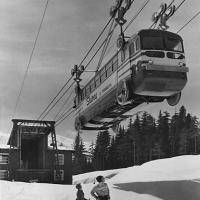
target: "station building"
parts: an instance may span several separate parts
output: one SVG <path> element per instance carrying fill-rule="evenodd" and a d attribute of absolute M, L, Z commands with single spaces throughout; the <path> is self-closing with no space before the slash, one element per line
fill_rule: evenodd
<path fill-rule="evenodd" d="M 0 148 L 0 179 L 9 180 L 29 182 L 33 181 L 47 183 L 72 184 L 72 155 L 73 151 L 72 149 L 58 148 L 57 145 L 56 136 L 55 132 L 54 121 L 23 120 L 19 119 L 13 119 L 13 128 L 11 133 L 7 144 Z M 51 136 L 51 144 L 48 145 L 48 137 Z"/>

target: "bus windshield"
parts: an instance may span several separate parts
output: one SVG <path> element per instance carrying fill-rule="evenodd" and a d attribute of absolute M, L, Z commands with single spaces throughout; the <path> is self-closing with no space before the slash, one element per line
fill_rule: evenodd
<path fill-rule="evenodd" d="M 164 41 L 162 36 L 143 36 L 142 39 L 142 49 L 149 50 L 164 50 Z"/>
<path fill-rule="evenodd" d="M 182 42 L 179 38 L 166 35 L 145 35 L 141 37 L 142 49 L 147 50 L 161 50 L 174 51 L 183 52 L 183 47 Z"/>
<path fill-rule="evenodd" d="M 165 40 L 166 46 L 166 50 L 170 51 L 174 51 L 183 52 L 183 48 L 182 43 L 180 39 L 168 36 L 165 38 L 166 42 Z"/>

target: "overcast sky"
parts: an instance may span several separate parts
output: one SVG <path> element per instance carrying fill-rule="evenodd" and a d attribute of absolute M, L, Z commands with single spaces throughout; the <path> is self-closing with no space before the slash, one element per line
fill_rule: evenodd
<path fill-rule="evenodd" d="M 71 75 L 70 73 L 71 69 L 74 64 L 79 64 L 89 49 L 108 20 L 110 6 L 114 4 L 116 0 L 50 0 L 48 6 L 27 76 L 16 112 L 14 118 L 35 119 L 41 114 L 44 109 Z M 27 66 L 45 6 L 47 0 L 0 0 L 0 132 L 7 133 L 11 130 L 13 113 L 19 91 Z M 200 58 L 199 48 L 200 42 L 200 16 L 199 16 L 189 24 L 180 34 L 183 38 L 186 55 L 186 63 L 189 68 L 188 81 L 187 85 L 183 91 L 181 101 L 176 107 L 177 111 L 181 105 L 185 105 L 186 109 L 194 115 L 200 117 L 200 94 L 199 90 L 200 82 L 200 72 L 199 68 Z M 180 28 L 194 15 L 200 10 L 200 0 L 191 0 L 185 2 L 181 7 L 169 21 L 170 28 L 169 31 L 176 32 Z M 161 0 L 151 0 L 144 10 L 134 22 L 127 31 L 125 35 L 130 36 L 139 30 L 150 26 L 152 13 L 158 10 Z M 56 128 L 57 133 L 67 137 L 74 137 L 75 135 L 73 124 L 73 115 Z M 159 103 L 146 106 L 139 108 L 153 114 L 158 113 L 160 109 L 170 111 L 174 111 L 175 107 L 170 107 L 165 103 Z M 127 20 L 130 20 L 145 1 L 135 0 L 131 8 L 126 15 Z M 67 97 L 67 94 L 64 99 L 58 105 L 46 118 L 48 120 L 53 120 L 60 107 Z M 83 138 L 88 141 L 94 133 L 83 133 Z M 109 53 L 109 55 L 115 52 L 116 48 L 113 48 Z M 95 69 L 95 61 L 90 67 L 90 69 Z M 175 5 L 179 4 L 182 0 L 176 0 Z M 117 37 L 119 29 L 117 29 L 115 35 Z M 83 84 L 87 79 L 83 76 Z M 168 4 L 170 1 L 164 0 Z M 67 105 L 71 107 L 72 103 Z M 86 75 L 91 77 L 91 74 Z"/>

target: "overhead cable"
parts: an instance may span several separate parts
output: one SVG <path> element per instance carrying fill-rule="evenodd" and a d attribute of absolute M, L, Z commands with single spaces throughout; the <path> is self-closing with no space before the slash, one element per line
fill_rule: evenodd
<path fill-rule="evenodd" d="M 60 113 L 61 116 L 64 112 L 64 108 L 65 106 L 68 102 L 70 98 L 71 98 L 74 91 L 72 89 L 68 97 L 64 102 L 62 106 L 60 108 L 56 115 L 55 114 L 54 120 L 56 120 Z"/>
<path fill-rule="evenodd" d="M 68 110 L 63 113 L 56 121 L 57 124 L 60 120 L 61 120 L 67 115 L 69 114 L 69 110 L 70 112 L 72 108 L 71 106 L 69 109 L 68 107 Z"/>
<path fill-rule="evenodd" d="M 106 52 L 108 46 L 110 42 L 111 36 L 112 38 L 113 33 L 112 29 L 114 21 L 116 20 L 113 18 L 110 28 L 108 32 L 108 34 L 106 38 L 106 40 L 104 44 L 104 45 L 100 58 L 97 66 L 96 71 L 98 71 L 101 65 Z M 112 35 L 111 33 L 112 31 Z"/>
<path fill-rule="evenodd" d="M 70 113 L 61 120 L 55 124 L 55 128 L 56 127 L 61 124 L 64 120 L 72 114 L 75 110 L 72 110 Z"/>
<path fill-rule="evenodd" d="M 85 60 L 91 51 L 98 41 L 102 35 L 105 30 L 112 20 L 112 17 L 111 17 L 104 27 L 103 29 L 93 44 L 88 51 L 83 59 L 80 63 L 79 66 L 82 65 L 82 64 Z"/>
<path fill-rule="evenodd" d="M 63 97 L 69 90 L 74 84 L 74 80 L 67 89 L 61 96 L 51 107 L 41 119 L 42 121 L 48 114 L 56 105 Z"/>
<path fill-rule="evenodd" d="M 185 25 L 180 28 L 177 32 L 178 33 L 181 31 L 192 21 L 200 14 L 200 11 L 196 13 Z"/>
<path fill-rule="evenodd" d="M 56 95 L 46 107 L 43 112 L 42 112 L 38 118 L 39 121 L 40 118 L 44 119 L 50 111 L 52 107 L 56 106 L 55 105 L 50 108 L 50 107 L 56 99 L 68 84 L 72 79 L 73 77 L 71 76 L 64 85 L 59 91 Z M 111 17 L 104 27 L 103 29 L 93 44 L 88 51 L 85 56 L 80 63 L 79 66 L 82 65 L 82 64 L 85 60 L 95 45 L 100 38 L 107 27 L 111 21 L 112 19 L 112 17 Z M 62 96 L 57 102 L 61 101 L 59 100 L 65 95 L 62 95 Z M 46 113 L 44 112 L 48 112 L 45 116 L 42 116 Z M 65 93 L 66 95 L 66 92 Z M 49 111 L 48 110 L 49 108 Z"/>
<path fill-rule="evenodd" d="M 86 69 L 97 54 L 106 42 L 107 40 L 110 36 L 111 35 L 112 35 L 114 31 L 117 26 L 117 24 L 115 24 L 111 32 L 110 30 L 109 33 L 105 40 L 104 40 L 95 53 L 86 65 L 85 68 Z M 131 21 L 132 22 L 128 24 L 125 30 L 128 29 L 128 28 L 131 24 L 138 16 L 141 12 L 146 6 L 149 2 L 151 0 L 147 0 L 141 8 L 134 17 Z M 71 113 L 67 115 L 62 121 L 63 121 L 68 117 L 69 117 Z M 134 0 L 130 3 L 132 4 L 134 1 Z M 62 123 L 61 121 L 59 124 Z"/>
<path fill-rule="evenodd" d="M 28 71 L 29 71 L 31 62 L 33 57 L 34 51 L 35 50 L 38 39 L 42 26 L 44 19 L 47 9 L 49 1 L 50 0 L 47 0 L 45 6 L 42 17 L 40 24 L 38 28 L 37 34 L 35 39 L 33 47 L 29 58 L 25 73 L 20 87 L 19 94 L 18 94 L 14 110 L 12 118 L 14 118 L 14 117 L 16 113 L 17 109 L 20 99 L 25 83 L 26 77 L 27 79 Z"/>
<path fill-rule="evenodd" d="M 124 30 L 125 32 L 133 22 L 138 16 L 146 6 L 149 2 L 151 0 L 146 0 L 146 1 L 137 13 L 131 20 L 128 24 Z"/>

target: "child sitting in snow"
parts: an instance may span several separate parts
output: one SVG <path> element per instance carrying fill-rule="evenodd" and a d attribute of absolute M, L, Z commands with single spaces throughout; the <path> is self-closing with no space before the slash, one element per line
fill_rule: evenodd
<path fill-rule="evenodd" d="M 83 192 L 81 184 L 80 183 L 76 185 L 76 189 L 79 190 L 77 192 L 77 196 L 76 200 L 88 200 L 84 198 L 84 192 Z"/>

